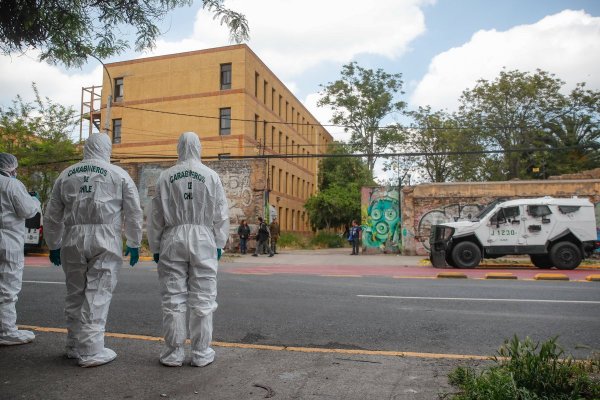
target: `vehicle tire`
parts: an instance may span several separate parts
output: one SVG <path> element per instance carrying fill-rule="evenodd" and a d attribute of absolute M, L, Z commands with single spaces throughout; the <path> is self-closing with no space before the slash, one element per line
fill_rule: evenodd
<path fill-rule="evenodd" d="M 574 269 L 581 263 L 582 257 L 581 253 L 577 245 L 570 242 L 559 242 L 552 246 L 550 253 L 550 259 L 555 267 L 562 270 L 570 270 Z"/>
<path fill-rule="evenodd" d="M 545 269 L 549 269 L 553 267 L 554 266 L 548 254 L 529 254 L 532 264 L 538 268 Z"/>
<path fill-rule="evenodd" d="M 449 266 L 453 268 L 457 268 L 452 258 L 451 254 L 446 254 L 445 260 L 448 266 Z"/>
<path fill-rule="evenodd" d="M 478 266 L 481 260 L 481 251 L 479 247 L 474 243 L 469 241 L 465 241 L 459 243 L 455 245 L 452 251 L 452 260 L 456 268 L 474 268 Z"/>

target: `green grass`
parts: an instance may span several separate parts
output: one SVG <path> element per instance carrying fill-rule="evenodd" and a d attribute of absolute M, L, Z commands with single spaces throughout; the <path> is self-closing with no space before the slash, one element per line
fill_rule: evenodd
<path fill-rule="evenodd" d="M 281 234 L 277 243 L 278 247 L 282 248 L 293 249 L 304 249 L 308 248 L 308 240 L 305 236 L 287 232 Z"/>
<path fill-rule="evenodd" d="M 281 235 L 277 243 L 280 248 L 295 249 L 308 249 L 331 248 L 339 248 L 347 246 L 347 242 L 337 234 L 324 232 L 320 232 L 311 237 L 294 233 L 284 232 Z"/>
<path fill-rule="evenodd" d="M 450 398 L 456 400 L 551 400 L 600 399 L 600 382 L 598 378 L 599 366 L 598 359 L 587 362 L 581 362 L 565 356 L 563 349 L 556 342 L 556 337 L 541 344 L 534 343 L 529 337 L 522 341 L 516 337 L 506 341 L 494 358 L 494 364 L 480 372 L 470 367 L 458 367 L 449 374 L 449 383 L 459 389 L 458 393 L 452 394 Z"/>
<path fill-rule="evenodd" d="M 319 232 L 314 236 L 310 239 L 309 243 L 312 247 L 317 248 L 340 248 L 345 246 L 346 240 L 336 234 L 324 232 Z"/>

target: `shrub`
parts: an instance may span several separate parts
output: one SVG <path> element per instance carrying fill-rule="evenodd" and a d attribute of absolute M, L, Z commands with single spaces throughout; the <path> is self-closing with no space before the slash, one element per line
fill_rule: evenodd
<path fill-rule="evenodd" d="M 541 344 L 535 343 L 528 337 L 522 342 L 515 336 L 511 341 L 506 341 L 494 358 L 495 365 L 491 366 L 479 373 L 470 367 L 458 367 L 449 374 L 449 383 L 461 391 L 453 396 L 454 400 L 499 400 L 504 399 L 527 400 L 543 400 L 592 399 L 600 399 L 600 382 L 596 379 L 590 377 L 588 373 L 597 368 L 597 363 L 589 363 L 586 369 L 586 364 L 575 360 L 571 357 L 563 358 L 564 352 L 556 342 L 556 337 Z"/>
<path fill-rule="evenodd" d="M 345 246 L 345 240 L 337 234 L 325 232 L 319 232 L 310 240 L 309 244 L 315 248 L 340 248 Z"/>
<path fill-rule="evenodd" d="M 288 232 L 283 232 L 280 236 L 276 244 L 281 248 L 299 249 L 303 249 L 307 248 L 307 240 L 304 236 Z"/>

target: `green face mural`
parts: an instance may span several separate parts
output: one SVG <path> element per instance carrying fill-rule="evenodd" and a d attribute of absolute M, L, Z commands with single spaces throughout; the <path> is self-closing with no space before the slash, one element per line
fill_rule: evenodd
<path fill-rule="evenodd" d="M 367 211 L 366 223 L 363 227 L 363 245 L 369 247 L 376 247 L 383 250 L 394 251 L 398 251 L 399 241 L 399 229 L 401 220 L 399 212 L 399 205 L 398 200 L 390 196 L 398 193 L 388 192 L 384 192 L 385 196 L 376 196 L 374 192 Z"/>

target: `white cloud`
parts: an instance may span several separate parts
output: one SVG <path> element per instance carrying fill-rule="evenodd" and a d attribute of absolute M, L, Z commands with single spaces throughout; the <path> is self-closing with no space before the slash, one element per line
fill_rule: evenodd
<path fill-rule="evenodd" d="M 409 43 L 425 31 L 425 20 L 420 7 L 434 3 L 434 0 L 382 0 L 372 3 L 356 0 L 301 1 L 281 0 L 227 0 L 226 6 L 245 14 L 249 22 L 251 39 L 248 44 L 277 75 L 285 79 L 295 76 L 325 61 L 334 62 L 348 62 L 361 53 L 377 54 L 391 58 L 398 57 L 407 51 Z M 228 45 L 228 31 L 216 21 L 205 11 L 200 10 L 197 15 L 193 35 L 183 41 L 173 42 L 161 40 L 153 54 L 164 54 Z"/>
<path fill-rule="evenodd" d="M 548 16 L 533 24 L 517 26 L 501 33 L 495 30 L 481 31 L 474 34 L 469 42 L 439 54 L 432 60 L 427 73 L 419 83 L 411 97 L 411 106 L 428 105 L 437 108 L 456 109 L 458 100 L 463 90 L 473 87 L 479 78 L 493 80 L 504 66 L 508 70 L 533 71 L 538 68 L 555 74 L 572 88 L 575 83 L 585 81 L 591 89 L 600 89 L 600 73 L 598 69 L 600 62 L 600 17 L 593 17 L 583 11 L 566 10 L 554 15 Z"/>
<path fill-rule="evenodd" d="M 34 98 L 30 83 L 35 82 L 42 97 L 48 96 L 54 101 L 64 105 L 73 105 L 77 111 L 80 107 L 81 93 L 82 87 L 98 85 L 102 82 L 102 67 L 99 66 L 89 73 L 65 72 L 59 68 L 37 60 L 36 52 L 31 52 L 26 56 L 0 56 L 0 86 L 2 90 L 0 94 L 0 104 L 6 105 L 19 94 L 26 100 L 30 100 Z"/>
<path fill-rule="evenodd" d="M 82 87 L 87 87 L 102 84 L 102 66 L 97 67 L 89 73 L 71 72 L 66 72 L 59 68 L 37 60 L 37 52 L 31 51 L 27 55 L 15 56 L 0 56 L 0 86 L 2 90 L 0 94 L 0 106 L 10 106 L 12 101 L 18 94 L 27 102 L 34 100 L 34 94 L 31 86 L 34 81 L 42 98 L 48 97 L 54 102 L 66 106 L 73 106 L 79 116 L 80 111 Z M 79 132 L 78 127 L 74 129 L 73 136 L 78 136 Z"/>
<path fill-rule="evenodd" d="M 310 113 L 323 125 L 330 125 L 333 113 L 333 109 L 328 106 L 318 107 L 317 103 L 321 97 L 319 93 L 312 93 L 307 95 L 303 103 Z M 347 142 L 350 138 L 350 132 L 344 132 L 343 127 L 331 126 L 326 126 L 327 131 L 333 136 L 334 140 Z"/>

